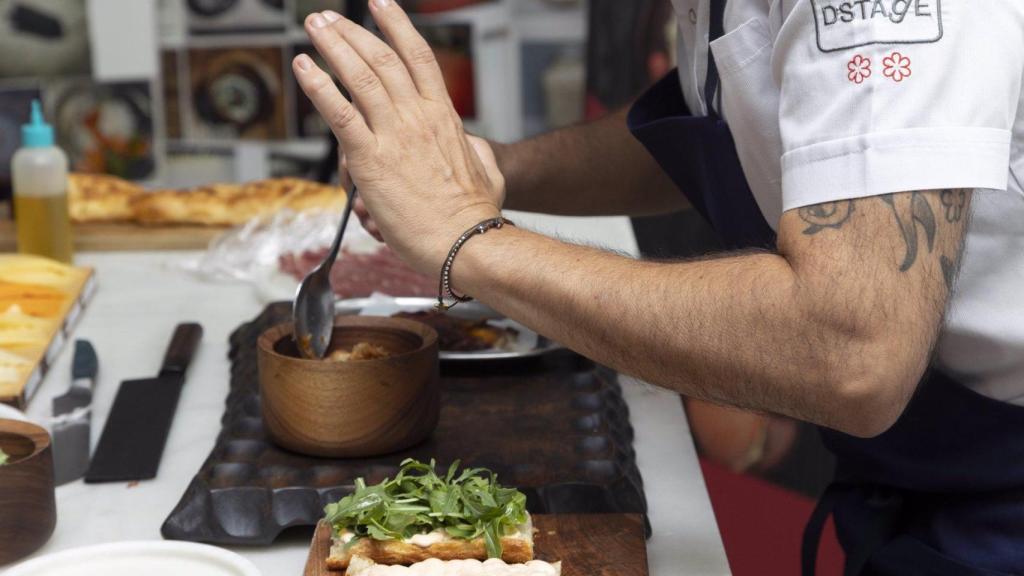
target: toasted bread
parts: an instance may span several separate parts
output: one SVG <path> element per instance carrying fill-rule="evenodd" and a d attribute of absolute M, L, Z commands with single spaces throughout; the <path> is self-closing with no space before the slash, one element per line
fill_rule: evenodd
<path fill-rule="evenodd" d="M 295 178 L 281 178 L 241 184 L 214 184 L 190 190 L 160 190 L 134 198 L 132 204 L 137 222 L 148 225 L 191 224 L 214 226 L 241 225 L 254 218 L 271 214 L 285 207 L 299 212 L 314 209 L 339 209 L 345 205 L 345 196 L 342 189 Z"/>
<path fill-rule="evenodd" d="M 254 218 L 271 214 L 283 208 L 300 212 L 318 209 L 340 210 L 344 207 L 346 198 L 342 189 L 296 178 L 271 179 L 241 184 L 214 184 L 186 190 L 160 190 L 149 192 L 134 183 L 112 176 L 87 174 L 70 174 L 69 179 L 69 210 L 72 220 L 77 223 L 98 222 L 135 222 L 148 225 L 188 225 L 227 226 L 241 225 Z"/>
<path fill-rule="evenodd" d="M 346 576 L 447 576 L 451 575 L 472 576 L 561 576 L 561 562 L 549 563 L 537 560 L 530 561 L 525 564 L 509 564 L 501 560 L 492 559 L 481 562 L 476 559 L 447 561 L 432 559 L 401 568 L 397 571 L 392 567 L 377 564 L 372 560 L 359 556 L 354 556 L 346 572 Z"/>
<path fill-rule="evenodd" d="M 115 222 L 130 221 L 134 219 L 134 211 L 132 207 L 132 199 L 146 192 L 143 188 L 131 182 L 112 176 L 105 175 L 73 173 L 68 175 L 68 190 L 69 212 L 72 221 L 77 223 L 92 222 Z"/>
<path fill-rule="evenodd" d="M 332 570 L 342 570 L 347 568 L 352 558 L 359 556 L 380 564 L 393 565 L 410 565 L 433 558 L 441 560 L 453 560 L 474 559 L 483 561 L 488 558 L 484 539 L 463 540 L 446 537 L 440 541 L 425 547 L 408 541 L 379 541 L 368 538 L 360 540 L 346 550 L 344 540 L 347 534 L 342 534 L 333 540 L 330 557 L 326 560 L 328 568 Z M 534 559 L 532 525 L 527 522 L 517 533 L 501 537 L 502 551 L 502 560 L 509 563 L 523 563 Z"/>

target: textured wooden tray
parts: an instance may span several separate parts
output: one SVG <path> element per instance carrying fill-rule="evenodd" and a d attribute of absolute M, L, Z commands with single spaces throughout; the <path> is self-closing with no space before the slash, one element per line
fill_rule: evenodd
<path fill-rule="evenodd" d="M 648 576 L 648 569 L 643 517 L 639 515 L 623 514 L 592 514 L 588 515 L 534 515 L 535 535 L 535 555 L 537 559 L 551 562 L 562 561 L 562 576 Z M 320 522 L 313 538 L 304 576 L 342 576 L 341 572 L 327 570 L 326 562 L 330 549 L 330 527 L 324 522 Z"/>
<path fill-rule="evenodd" d="M 493 468 L 503 484 L 517 487 L 526 494 L 528 509 L 535 514 L 590 513 L 646 513 L 646 503 L 632 445 L 633 433 L 616 374 L 569 353 L 512 362 L 442 363 L 442 406 L 439 426 L 431 437 L 413 448 L 391 455 L 358 459 L 320 459 L 289 452 L 271 443 L 262 422 L 255 358 L 255 340 L 265 329 L 290 319 L 290 305 L 279 304 L 268 307 L 260 317 L 236 331 L 232 337 L 232 386 L 216 446 L 161 529 L 166 538 L 224 544 L 271 544 L 280 532 L 291 526 L 314 526 L 322 516 L 324 506 L 351 492 L 356 478 L 363 477 L 372 485 L 396 474 L 401 461 L 409 457 L 425 461 L 435 458 L 444 467 L 458 458 L 466 465 Z"/>

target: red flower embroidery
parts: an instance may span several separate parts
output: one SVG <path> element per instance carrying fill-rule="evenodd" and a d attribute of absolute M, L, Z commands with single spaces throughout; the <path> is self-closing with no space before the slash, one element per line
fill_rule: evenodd
<path fill-rule="evenodd" d="M 911 60 L 907 57 L 898 52 L 894 52 L 883 59 L 884 71 L 884 75 L 897 82 L 901 82 L 905 78 L 911 76 Z"/>
<path fill-rule="evenodd" d="M 857 55 L 847 64 L 848 72 L 848 77 L 850 81 L 859 85 L 872 75 L 871 64 L 871 60 L 861 55 Z"/>

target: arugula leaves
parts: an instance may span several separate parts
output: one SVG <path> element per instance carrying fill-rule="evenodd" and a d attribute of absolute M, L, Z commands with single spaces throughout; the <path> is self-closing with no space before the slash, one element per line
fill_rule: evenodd
<path fill-rule="evenodd" d="M 460 461 L 454 462 L 443 477 L 437 474 L 434 459 L 428 465 L 409 458 L 401 463 L 401 469 L 394 479 L 387 479 L 380 484 L 367 487 L 363 478 L 355 480 L 355 491 L 338 502 L 325 506 L 326 519 L 332 526 L 335 536 L 346 530 L 350 531 L 356 536 L 348 542 L 347 547 L 366 537 L 378 540 L 399 540 L 441 529 L 455 539 L 471 540 L 483 537 L 489 558 L 500 558 L 502 554 L 501 537 L 515 532 L 527 521 L 526 496 L 516 489 L 499 486 L 495 473 L 483 468 L 467 468 L 459 471 Z"/>

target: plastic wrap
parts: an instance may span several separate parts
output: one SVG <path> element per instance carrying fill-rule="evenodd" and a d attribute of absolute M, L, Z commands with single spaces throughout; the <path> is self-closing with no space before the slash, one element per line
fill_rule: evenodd
<path fill-rule="evenodd" d="M 231 230 L 213 240 L 205 253 L 197 259 L 184 264 L 185 269 L 207 280 L 258 283 L 266 282 L 295 284 L 292 279 L 279 272 L 279 262 L 282 255 L 316 250 L 330 245 L 339 224 L 341 216 L 340 212 L 314 211 L 298 213 L 284 209 L 269 218 L 254 220 L 242 227 Z M 376 251 L 383 245 L 371 237 L 354 217 L 350 222 L 343 243 L 344 248 L 355 253 L 368 253 Z"/>

